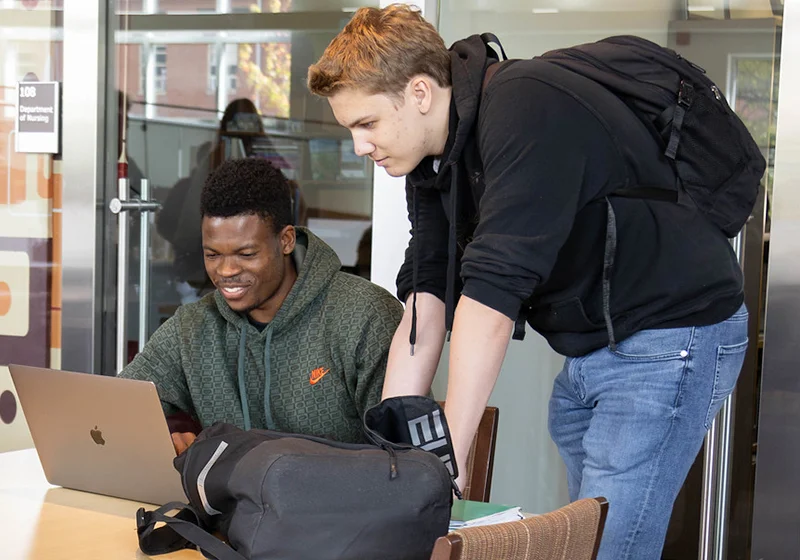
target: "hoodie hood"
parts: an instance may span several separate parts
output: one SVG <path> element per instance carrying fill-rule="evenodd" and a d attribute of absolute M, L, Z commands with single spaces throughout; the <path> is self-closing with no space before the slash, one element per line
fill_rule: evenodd
<path fill-rule="evenodd" d="M 278 332 L 290 326 L 294 320 L 302 316 L 305 310 L 327 287 L 332 277 L 341 267 L 341 261 L 333 250 L 318 237 L 305 228 L 297 226 L 296 230 L 297 238 L 295 250 L 292 254 L 298 276 L 293 286 L 270 325 L 274 331 Z M 215 302 L 221 314 L 225 319 L 239 328 L 248 322 L 246 317 L 232 310 L 217 289 L 214 293 Z"/>
<path fill-rule="evenodd" d="M 410 182 L 416 187 L 434 187 L 440 190 L 449 190 L 452 184 L 451 167 L 457 163 L 462 154 L 467 143 L 474 133 L 480 101 L 483 78 L 487 67 L 498 60 L 497 56 L 480 35 L 473 35 L 452 45 L 450 50 L 452 91 L 448 136 L 442 156 L 438 176 L 433 169 L 433 156 L 426 157 L 409 176 Z"/>
<path fill-rule="evenodd" d="M 455 109 L 457 120 L 454 128 L 451 122 L 448 143 L 452 137 L 452 142 L 449 152 L 445 152 L 443 160 L 445 165 L 455 165 L 463 153 L 464 147 L 469 139 L 473 135 L 479 107 L 483 80 L 487 67 L 498 60 L 491 49 L 479 35 L 474 35 L 466 39 L 456 42 L 451 48 L 452 103 Z"/>

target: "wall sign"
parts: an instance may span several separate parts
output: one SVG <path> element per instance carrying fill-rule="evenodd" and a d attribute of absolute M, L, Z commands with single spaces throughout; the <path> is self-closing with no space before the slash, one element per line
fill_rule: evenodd
<path fill-rule="evenodd" d="M 59 153 L 60 144 L 60 84 L 56 82 L 17 82 L 16 135 L 16 152 L 21 153 Z"/>

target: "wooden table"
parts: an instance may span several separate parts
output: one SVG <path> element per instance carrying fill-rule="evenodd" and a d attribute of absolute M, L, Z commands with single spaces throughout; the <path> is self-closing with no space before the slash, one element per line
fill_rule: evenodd
<path fill-rule="evenodd" d="M 139 507 L 155 508 L 150 505 L 52 486 L 47 483 L 35 449 L 0 453 L 0 559 L 5 560 L 121 560 L 150 558 L 139 551 L 134 516 Z M 203 558 L 197 551 L 185 550 L 154 558 L 165 560 L 199 560 Z"/>

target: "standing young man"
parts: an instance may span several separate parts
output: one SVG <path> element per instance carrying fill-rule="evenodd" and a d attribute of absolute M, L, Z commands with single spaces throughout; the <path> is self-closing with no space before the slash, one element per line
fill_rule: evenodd
<path fill-rule="evenodd" d="M 470 443 L 499 372 L 513 328 L 525 320 L 568 360 L 555 382 L 550 404 L 550 431 L 566 464 L 571 498 L 605 496 L 611 505 L 599 557 L 608 560 L 659 558 L 673 503 L 718 408 L 734 388 L 747 345 L 741 271 L 726 236 L 695 208 L 664 201 L 604 196 L 622 186 L 674 184 L 673 170 L 645 126 L 614 95 L 586 79 L 563 70 L 557 81 L 539 73 L 537 62 L 523 59 L 504 64 L 483 89 L 486 70 L 495 61 L 478 35 L 459 41 L 448 51 L 435 29 L 410 7 L 395 4 L 384 9 L 361 8 L 309 72 L 309 90 L 328 99 L 338 122 L 352 131 L 356 154 L 368 156 L 393 176 L 407 175 L 407 201 L 413 235 L 397 280 L 399 296 L 408 306 L 391 346 L 383 397 L 428 392 L 447 330 L 452 330 L 446 412 L 459 465 L 465 464 Z M 609 214 L 616 217 L 617 242 L 609 302 L 604 306 L 604 257 Z M 604 114 L 626 115 L 609 127 Z"/>

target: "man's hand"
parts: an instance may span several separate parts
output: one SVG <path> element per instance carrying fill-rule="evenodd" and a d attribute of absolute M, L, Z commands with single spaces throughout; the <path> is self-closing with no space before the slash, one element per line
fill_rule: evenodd
<path fill-rule="evenodd" d="M 193 433 L 189 432 L 175 432 L 171 434 L 172 441 L 176 452 L 179 455 L 187 449 L 195 440 L 197 436 Z"/>

